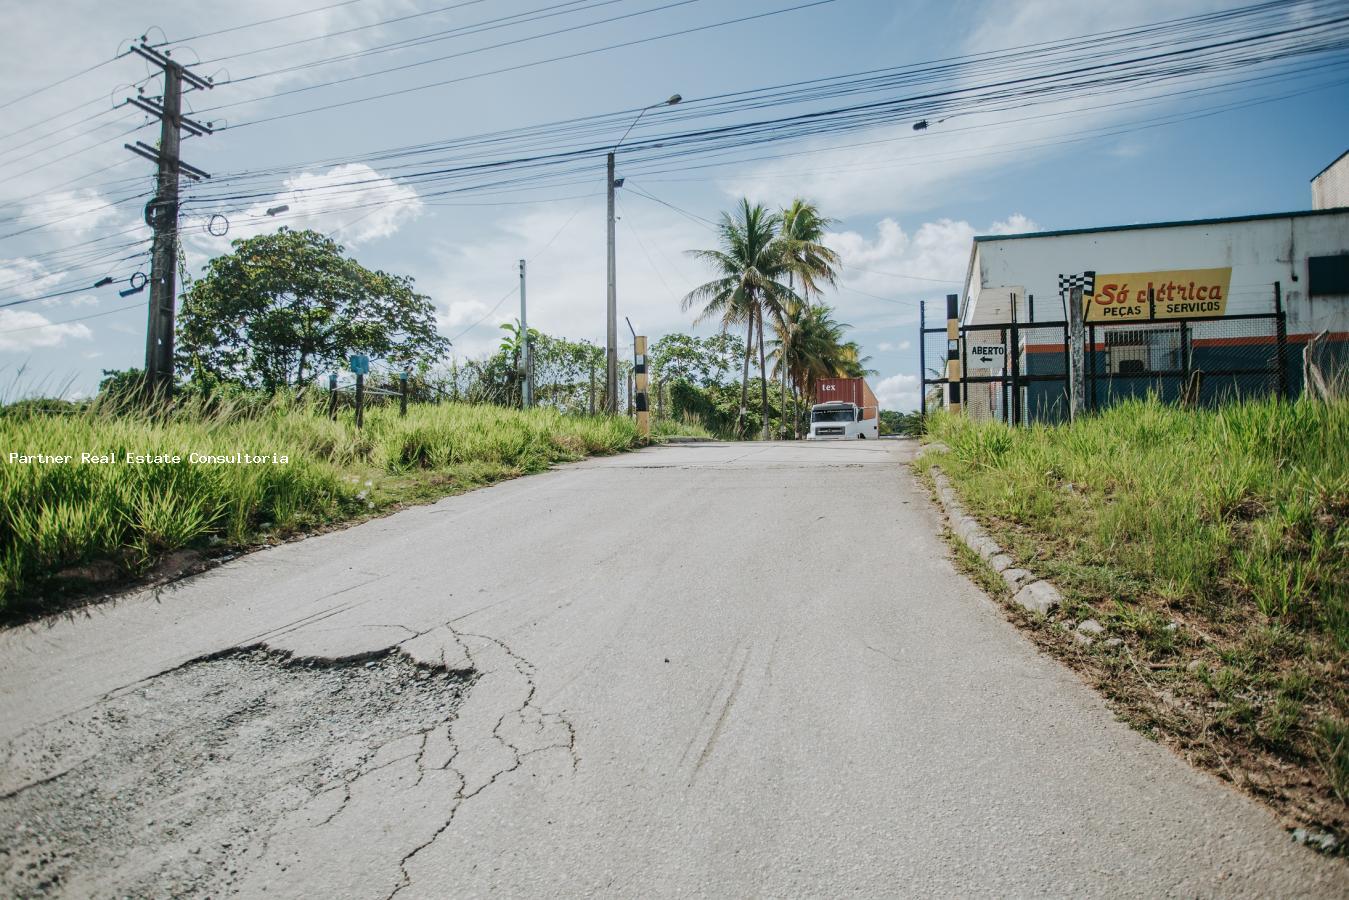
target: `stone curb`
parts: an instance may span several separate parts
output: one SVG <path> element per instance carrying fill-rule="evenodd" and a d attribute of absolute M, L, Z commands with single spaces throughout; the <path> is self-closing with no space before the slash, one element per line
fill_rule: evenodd
<path fill-rule="evenodd" d="M 1003 579 L 1014 593 L 1013 601 L 1033 612 L 1047 614 L 1062 604 L 1062 596 L 1056 587 L 1048 581 L 1038 579 L 1029 571 L 1014 567 L 1013 561 L 974 519 L 965 512 L 947 478 L 941 471 L 934 467 L 929 470 L 936 485 L 936 493 L 949 521 L 952 531 L 972 550 L 988 563 Z"/>

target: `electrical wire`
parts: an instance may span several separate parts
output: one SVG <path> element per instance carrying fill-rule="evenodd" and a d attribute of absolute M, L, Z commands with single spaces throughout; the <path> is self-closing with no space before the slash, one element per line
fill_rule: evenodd
<path fill-rule="evenodd" d="M 138 302 L 114 309 L 79 317 L 57 321 L 11 329 L 0 330 L 0 335 L 4 335 L 35 330 L 80 322 L 111 315 L 137 308 L 144 309 L 144 303 Z"/>
<path fill-rule="evenodd" d="M 275 115 L 243 122 L 232 127 L 239 128 L 331 110 L 426 90 L 499 74 L 523 70 L 557 62 L 581 58 L 603 52 L 641 45 L 661 40 L 678 37 L 833 3 L 838 0 L 811 0 L 805 3 L 757 14 L 724 20 L 709 24 L 603 46 L 472 74 L 363 97 Z M 349 79 L 340 79 L 320 86 L 341 83 Z M 202 111 L 207 112 L 228 107 L 221 106 Z M 254 100 L 270 99 L 278 94 Z M 696 0 L 681 0 L 681 2 L 696 2 Z M 228 104 L 232 107 L 241 104 Z"/>
<path fill-rule="evenodd" d="M 479 326 L 497 311 L 506 300 L 518 293 L 519 289 L 518 284 L 500 298 L 488 312 L 450 339 L 451 345 Z M 586 204 L 580 203 L 572 214 L 554 234 L 544 246 L 526 259 L 526 263 L 531 263 L 542 256 L 553 244 L 574 220 L 584 208 Z"/>
<path fill-rule="evenodd" d="M 173 41 L 166 40 L 150 46 L 157 48 L 172 45 L 178 45 L 220 35 L 288 20 L 362 2 L 364 0 L 339 0 L 339 2 L 269 18 L 201 33 Z"/>

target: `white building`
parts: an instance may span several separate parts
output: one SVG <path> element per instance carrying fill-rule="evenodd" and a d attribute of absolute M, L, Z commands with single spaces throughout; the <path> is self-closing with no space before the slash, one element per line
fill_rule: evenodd
<path fill-rule="evenodd" d="M 1346 151 L 1313 178 L 1311 182 L 1314 209 L 1318 210 L 1349 207 L 1349 151 Z"/>
<path fill-rule="evenodd" d="M 1158 387 L 1160 374 L 1190 373 L 1191 366 L 1213 373 L 1214 390 L 1245 390 L 1235 382 L 1223 388 L 1219 373 L 1249 365 L 1261 353 L 1269 367 L 1276 334 L 1274 314 L 1278 305 L 1287 313 L 1283 387 L 1293 394 L 1300 389 L 1301 344 L 1323 331 L 1341 354 L 1349 341 L 1349 207 L 1277 214 L 975 237 L 959 311 L 962 326 L 1063 321 L 1067 313 L 1059 287 L 1060 276 L 1096 272 L 1096 293 L 1084 301 L 1088 321 L 1097 325 L 1091 352 L 1093 372 L 1117 379 L 1107 396 L 1135 394 Z M 1024 362 L 1022 374 L 1063 370 L 1062 332 L 1049 328 L 1018 331 Z M 999 376 L 1007 366 L 994 345 L 1009 341 L 1004 330 L 966 333 L 966 375 Z M 969 393 L 969 413 L 1002 415 L 1010 402 L 1002 385 L 986 385 Z M 1036 408 L 1036 387 L 1022 393 L 1027 410 Z M 970 355 L 971 343 L 978 338 L 989 352 Z M 1135 389 L 1123 390 L 1126 379 L 1136 380 Z M 1264 314 L 1266 319 L 1239 318 Z"/>

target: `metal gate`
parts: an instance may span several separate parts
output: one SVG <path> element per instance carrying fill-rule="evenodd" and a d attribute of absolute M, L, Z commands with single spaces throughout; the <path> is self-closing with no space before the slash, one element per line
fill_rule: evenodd
<path fill-rule="evenodd" d="M 1268 395 L 1288 396 L 1290 376 L 1285 315 L 1278 290 L 1274 291 L 1272 312 L 1229 315 L 1218 318 L 1151 319 L 1111 324 L 1088 322 L 1085 327 L 1084 378 L 1087 410 L 1096 410 L 1130 397 L 1156 396 L 1165 402 L 1212 407 L 1231 400 Z M 1069 420 L 1069 323 L 1065 321 L 992 323 L 960 325 L 957 345 L 949 340 L 947 327 L 928 327 L 924 316 L 921 326 L 922 412 L 958 401 L 969 417 L 1015 424 L 1063 422 Z M 961 377 L 954 383 L 946 377 L 946 362 L 954 352 Z"/>

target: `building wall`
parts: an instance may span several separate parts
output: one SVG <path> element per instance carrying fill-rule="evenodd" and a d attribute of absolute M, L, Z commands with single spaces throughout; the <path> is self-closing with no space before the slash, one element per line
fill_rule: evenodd
<path fill-rule="evenodd" d="M 1319 210 L 1345 207 L 1349 207 L 1349 151 L 1347 151 L 1312 180 L 1313 209 Z"/>
<path fill-rule="evenodd" d="M 1281 284 L 1290 335 L 1330 330 L 1349 333 L 1349 295 L 1310 298 L 1307 291 L 1308 257 L 1349 254 L 1349 214 L 1348 210 L 1326 213 L 1047 235 L 1038 237 L 979 238 L 975 244 L 962 315 L 965 324 L 1007 321 L 1015 294 L 1019 322 L 1029 319 L 1030 298 L 1034 298 L 1036 320 L 1063 319 L 1057 276 L 1091 270 L 1104 274 L 1231 267 L 1232 272 L 1226 314 L 1272 312 L 1274 282 Z"/>
<path fill-rule="evenodd" d="M 1308 258 L 1349 256 L 1349 209 L 1332 212 L 1033 236 L 978 238 L 973 248 L 962 309 L 964 325 L 1004 323 L 1015 317 L 1026 352 L 1022 372 L 1027 375 L 1060 375 L 1066 371 L 1062 329 L 1028 327 L 1033 314 L 1035 322 L 1061 321 L 1066 317 L 1058 289 L 1058 275 L 1093 270 L 1101 274 L 1231 268 L 1225 315 L 1273 313 L 1275 281 L 1280 285 L 1287 324 L 1283 385 L 1294 395 L 1301 390 L 1301 345 L 1323 330 L 1329 331 L 1332 344 L 1323 359 L 1338 366 L 1349 358 L 1349 292 L 1310 296 Z M 1220 371 L 1243 368 L 1278 368 L 1274 321 L 1200 322 L 1186 326 L 1189 365 L 1206 373 L 1200 400 L 1267 393 L 1279 387 L 1277 376 L 1219 375 Z M 1179 396 L 1183 378 L 1154 372 L 1134 378 L 1109 375 L 1104 328 L 1096 328 L 1096 345 L 1089 349 L 1088 369 L 1108 376 L 1094 381 L 1095 404 L 1102 407 L 1122 397 L 1156 393 L 1173 400 Z M 1029 420 L 1056 421 L 1066 417 L 1065 383 L 1061 381 L 1031 381 L 1021 391 L 1022 412 Z M 1002 418 L 1008 401 L 997 387 L 970 386 L 970 414 L 978 418 Z M 1115 327 L 1146 329 L 1158 327 L 1142 322 Z M 995 335 L 999 333 L 970 331 L 968 335 Z"/>

